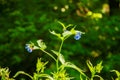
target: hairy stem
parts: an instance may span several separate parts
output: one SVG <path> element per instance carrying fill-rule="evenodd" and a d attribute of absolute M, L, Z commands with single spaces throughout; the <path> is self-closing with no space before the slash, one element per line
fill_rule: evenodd
<path fill-rule="evenodd" d="M 59 65 L 59 58 L 61 50 L 63 45 L 64 40 L 63 38 L 60 46 L 59 51 L 56 62 L 57 69 L 57 73 L 58 71 L 59 67 L 58 69 Z"/>
<path fill-rule="evenodd" d="M 47 54 L 51 57 L 56 61 L 55 57 L 53 56 L 48 52 L 42 49 L 39 49 L 42 51 Z"/>

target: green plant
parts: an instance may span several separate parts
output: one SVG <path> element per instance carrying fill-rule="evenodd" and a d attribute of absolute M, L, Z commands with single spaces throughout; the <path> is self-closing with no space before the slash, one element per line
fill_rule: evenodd
<path fill-rule="evenodd" d="M 14 79 L 9 77 L 9 75 L 10 73 L 8 68 L 1 68 L 0 66 L 0 74 L 1 80 L 14 80 Z"/>
<path fill-rule="evenodd" d="M 95 66 L 94 67 L 90 61 L 87 61 L 87 66 L 88 66 L 91 73 L 91 77 L 90 80 L 93 80 L 95 76 L 96 77 L 99 77 L 101 79 L 99 80 L 104 80 L 101 76 L 97 75 L 96 74 L 96 73 L 100 73 L 103 67 L 102 65 L 102 61 Z"/>
<path fill-rule="evenodd" d="M 61 51 L 63 44 L 66 39 L 72 35 L 74 35 L 74 39 L 78 40 L 80 39 L 82 34 L 85 34 L 82 32 L 77 30 L 76 31 L 74 26 L 72 29 L 68 30 L 68 27 L 72 26 L 71 24 L 67 26 L 66 27 L 63 23 L 59 22 L 62 26 L 63 27 L 63 31 L 60 35 L 60 33 L 56 33 L 55 31 L 50 31 L 50 33 L 56 36 L 61 40 L 61 44 L 58 51 L 52 50 L 51 51 L 52 53 L 56 55 L 56 57 L 54 56 L 50 53 L 45 50 L 47 47 L 43 41 L 41 40 L 37 40 L 37 45 L 35 45 L 35 44 L 31 42 L 30 44 L 26 44 L 26 47 L 24 47 L 28 50 L 27 51 L 31 53 L 33 50 L 38 49 L 39 49 L 50 56 L 52 58 L 53 58 L 56 64 L 56 71 L 51 74 L 53 75 L 52 79 L 59 80 L 70 80 L 71 78 L 71 76 L 70 78 L 66 72 L 66 69 L 64 68 L 68 67 L 72 68 L 78 71 L 78 73 L 79 71 L 81 75 L 86 77 L 87 79 L 87 77 L 83 72 L 82 70 L 72 63 L 70 62 L 66 62 L 63 55 L 62 55 Z M 44 76 L 48 76 L 46 75 L 48 74 L 45 74 L 43 76 L 41 75 L 42 78 Z M 38 77 L 41 77 L 39 75 Z M 37 72 L 39 72 L 38 70 Z"/>
<path fill-rule="evenodd" d="M 112 70 L 111 72 L 115 72 L 117 76 L 117 78 L 113 79 L 112 77 L 112 80 L 120 80 L 120 72 L 116 70 Z"/>
<path fill-rule="evenodd" d="M 81 34 L 83 34 L 85 33 L 77 30 L 76 31 L 74 26 L 72 29 L 68 30 L 68 27 L 72 26 L 71 24 L 67 26 L 66 27 L 63 23 L 59 22 L 62 26 L 63 27 L 63 31 L 60 35 L 60 33 L 56 33 L 55 31 L 50 31 L 50 33 L 56 36 L 61 40 L 61 44 L 58 51 L 51 50 L 51 52 L 55 54 L 57 56 L 55 57 L 50 53 L 45 50 L 47 47 L 43 41 L 42 40 L 38 40 L 37 43 L 37 45 L 35 45 L 35 44 L 31 42 L 30 44 L 26 44 L 26 47 L 24 47 L 28 50 L 27 51 L 31 53 L 33 50 L 38 49 L 39 49 L 50 56 L 52 58 L 53 58 L 56 63 L 56 71 L 51 74 L 54 76 L 50 77 L 51 76 L 47 74 L 43 74 L 44 70 L 44 67 L 46 63 L 43 64 L 38 58 L 38 61 L 37 66 L 39 66 L 40 68 L 37 67 L 37 72 L 42 72 L 41 76 L 39 76 L 39 74 L 35 74 L 37 78 L 35 78 L 35 80 L 39 78 L 39 77 L 46 77 L 53 80 L 69 80 L 73 78 L 74 77 L 69 77 L 68 73 L 66 73 L 66 67 L 72 68 L 76 70 L 80 73 L 80 80 L 83 80 L 85 78 L 87 80 L 93 80 L 94 77 L 98 77 L 102 80 L 104 79 L 98 75 L 96 75 L 96 73 L 100 73 L 101 69 L 102 71 L 103 65 L 102 67 L 102 62 L 101 62 L 94 67 L 93 66 L 90 61 L 87 61 L 87 65 L 89 68 L 91 72 L 91 78 L 90 78 L 84 74 L 82 69 L 78 68 L 77 66 L 70 62 L 67 62 L 64 58 L 63 54 L 61 52 L 62 47 L 65 40 L 72 35 L 76 35 L 74 37 L 74 39 L 79 40 L 81 38 Z M 43 71 L 40 71 L 41 70 Z"/>
<path fill-rule="evenodd" d="M 102 61 L 95 66 L 93 66 L 93 64 L 88 60 L 86 61 L 88 62 L 86 62 L 89 69 L 91 73 L 91 77 L 87 76 L 82 69 L 78 67 L 74 64 L 65 60 L 64 56 L 61 52 L 62 48 L 63 45 L 65 40 L 71 36 L 74 35 L 74 39 L 77 40 L 79 40 L 80 39 L 82 34 L 83 34 L 85 33 L 77 30 L 75 30 L 75 27 L 71 28 L 68 28 L 74 25 L 69 24 L 71 25 L 65 26 L 63 23 L 59 22 L 62 26 L 63 28 L 63 32 L 61 33 L 57 33 L 54 31 L 50 31 L 50 33 L 56 36 L 60 39 L 61 43 L 59 48 L 58 51 L 52 50 L 49 51 L 49 53 L 46 49 L 47 47 L 45 43 L 41 39 L 36 41 L 36 43 L 31 42 L 27 44 L 26 45 L 25 47 L 29 53 L 30 53 L 35 50 L 40 50 L 42 51 L 51 57 L 55 62 L 56 66 L 56 70 L 50 74 L 45 73 L 45 68 L 47 67 L 45 67 L 48 62 L 49 61 L 45 62 L 43 62 L 42 63 L 41 58 L 38 58 L 36 66 L 36 72 L 33 73 L 33 76 L 32 76 L 27 73 L 23 71 L 19 71 L 12 77 L 14 78 L 10 78 L 9 75 L 10 73 L 8 68 L 0 68 L 0 72 L 1 80 L 15 80 L 16 77 L 21 74 L 25 75 L 30 77 L 31 80 L 68 80 L 75 79 L 74 75 L 73 77 L 69 76 L 69 73 L 67 73 L 67 68 L 71 68 L 79 72 L 80 76 L 80 80 L 94 80 L 95 76 L 96 77 L 100 78 L 100 80 L 104 80 L 99 74 L 103 68 L 102 63 Z M 115 80 L 119 80 L 120 78 L 120 73 L 116 70 L 112 70 L 112 72 L 115 72 L 117 76 L 117 78 L 115 78 Z M 114 80 L 114 78 L 112 78 L 113 80 Z"/>

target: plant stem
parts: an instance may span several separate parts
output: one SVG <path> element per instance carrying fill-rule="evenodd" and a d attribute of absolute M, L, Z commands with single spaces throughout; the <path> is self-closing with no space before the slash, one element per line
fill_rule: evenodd
<path fill-rule="evenodd" d="M 56 61 L 55 57 L 53 56 L 48 52 L 42 49 L 39 49 L 42 51 L 47 54 L 51 57 Z"/>
<path fill-rule="evenodd" d="M 59 51 L 56 62 L 57 70 L 58 73 L 59 62 L 59 58 L 61 50 L 63 45 L 64 40 L 63 38 L 60 46 Z"/>
<path fill-rule="evenodd" d="M 94 75 L 93 73 L 90 80 L 93 80 L 94 76 Z"/>
<path fill-rule="evenodd" d="M 64 41 L 63 38 L 59 49 L 59 53 L 58 56 L 60 54 L 63 44 Z"/>

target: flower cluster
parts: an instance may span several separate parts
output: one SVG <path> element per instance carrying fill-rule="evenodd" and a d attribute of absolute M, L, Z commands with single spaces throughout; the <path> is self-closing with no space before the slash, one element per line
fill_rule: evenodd
<path fill-rule="evenodd" d="M 72 26 L 74 25 L 70 24 L 66 26 L 62 23 L 61 22 L 57 22 L 61 24 L 63 28 L 63 32 L 61 33 L 57 33 L 54 31 L 50 31 L 50 33 L 56 36 L 63 41 L 65 40 L 72 35 L 74 35 L 74 39 L 77 40 L 79 40 L 80 39 L 82 34 L 83 34 L 85 33 L 78 30 L 75 30 L 75 27 L 77 26 L 75 26 L 69 30 L 68 27 Z M 39 49 L 43 50 L 47 48 L 47 47 L 44 42 L 40 39 L 41 40 L 37 40 L 37 44 L 39 44 L 37 46 L 33 45 L 35 44 L 31 42 L 30 44 L 26 44 L 25 48 L 30 54 L 33 50 L 38 49 Z"/>
<path fill-rule="evenodd" d="M 29 45 L 31 44 L 26 44 L 25 48 L 30 54 L 33 50 L 32 46 Z"/>
<path fill-rule="evenodd" d="M 81 38 L 82 32 L 75 30 L 73 31 L 65 30 L 62 35 L 64 36 L 62 37 L 71 36 L 69 35 L 74 35 L 74 39 L 77 40 L 79 40 Z"/>
<path fill-rule="evenodd" d="M 79 40 L 81 38 L 81 34 L 78 30 L 78 33 L 77 31 L 74 37 L 75 40 Z"/>

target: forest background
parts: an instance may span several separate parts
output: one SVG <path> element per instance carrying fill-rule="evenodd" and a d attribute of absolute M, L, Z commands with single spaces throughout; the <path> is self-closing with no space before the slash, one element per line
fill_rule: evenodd
<path fill-rule="evenodd" d="M 28 53 L 25 49 L 25 44 L 30 41 L 34 41 L 38 39 L 43 39 L 49 47 L 47 48 L 52 49 L 58 49 L 59 43 L 58 39 L 57 39 L 52 35 L 50 35 L 49 30 L 55 30 L 58 32 L 62 31 L 61 30 L 61 25 L 58 24 L 57 21 L 62 21 L 65 25 L 70 24 L 76 25 L 76 29 L 77 29 L 85 33 L 79 41 L 75 41 L 73 38 L 69 38 L 68 41 L 65 41 L 62 52 L 65 57 L 65 59 L 74 63 L 79 67 L 86 71 L 86 72 L 89 76 L 90 73 L 87 66 L 85 62 L 86 60 L 90 60 L 93 64 L 93 65 L 97 63 L 102 60 L 103 61 L 103 65 L 104 67 L 100 75 L 104 77 L 105 79 L 109 79 L 111 74 L 110 70 L 116 69 L 116 70 L 120 71 L 120 1 L 118 0 L 64 0 L 0 0 L 0 54 L 0 66 L 3 67 L 9 67 L 11 72 L 11 75 L 14 75 L 17 71 L 21 70 L 31 74 L 35 71 L 36 62 L 38 57 L 42 57 L 44 61 L 48 60 L 50 62 L 47 66 L 47 71 L 50 72 L 50 68 L 54 68 L 54 64 L 52 63 L 52 59 L 50 58 L 42 52 L 40 51 L 33 51 L 32 53 Z M 68 72 L 72 74 L 70 75 L 75 75 L 75 78 L 79 76 L 76 71 L 73 70 Z M 24 76 L 19 76 L 22 77 L 26 77 Z"/>

